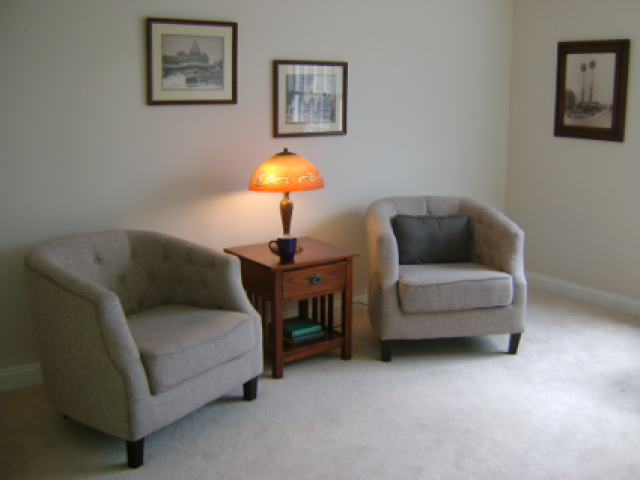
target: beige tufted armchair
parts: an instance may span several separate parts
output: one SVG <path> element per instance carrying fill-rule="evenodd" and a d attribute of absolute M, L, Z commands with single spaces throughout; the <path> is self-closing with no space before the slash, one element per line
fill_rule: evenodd
<path fill-rule="evenodd" d="M 379 199 L 370 205 L 366 213 L 369 262 L 369 317 L 375 331 L 381 340 L 382 361 L 391 361 L 391 343 L 397 340 L 471 336 L 494 334 L 510 334 L 509 354 L 516 354 L 524 326 L 527 292 L 523 258 L 524 234 L 518 226 L 493 207 L 467 198 L 435 196 L 412 196 Z M 444 218 L 466 223 L 468 257 L 435 263 L 409 257 L 405 264 L 401 264 L 401 248 L 408 249 L 403 239 L 397 239 L 396 232 L 407 235 L 406 225 L 420 225 L 424 222 L 439 222 L 433 227 L 435 242 L 423 241 L 421 234 L 417 236 L 419 250 L 429 243 L 438 244 L 437 232 L 443 232 L 441 222 Z M 447 239 L 439 246 L 446 250 L 458 240 Z"/>
<path fill-rule="evenodd" d="M 168 236 L 144 231 L 114 230 L 61 237 L 36 246 L 25 256 L 25 277 L 35 320 L 39 353 L 46 390 L 51 402 L 66 416 L 101 431 L 126 440 L 129 467 L 138 468 L 144 461 L 144 437 L 184 416 L 243 383 L 245 400 L 254 400 L 257 395 L 257 379 L 263 369 L 261 324 L 258 315 L 248 301 L 241 284 L 238 258 Z"/>

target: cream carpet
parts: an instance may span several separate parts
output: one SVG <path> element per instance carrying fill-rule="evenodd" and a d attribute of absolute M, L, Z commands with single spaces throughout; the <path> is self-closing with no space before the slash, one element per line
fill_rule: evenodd
<path fill-rule="evenodd" d="M 508 336 L 408 342 L 395 347 L 390 365 L 379 361 L 379 345 L 364 313 L 355 314 L 353 360 L 341 361 L 338 351 L 285 365 L 284 379 L 261 378 L 256 402 L 243 402 L 241 388 L 147 438 L 145 465 L 137 471 L 126 468 L 124 442 L 65 419 L 48 407 L 42 385 L 0 394 L 0 479 L 9 479 L 355 479 L 581 479 L 640 479 L 640 319 L 531 289 L 527 325 L 518 356 L 506 355 Z"/>

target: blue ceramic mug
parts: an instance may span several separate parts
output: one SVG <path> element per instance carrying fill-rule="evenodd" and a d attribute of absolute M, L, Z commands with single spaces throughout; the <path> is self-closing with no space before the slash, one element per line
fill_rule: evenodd
<path fill-rule="evenodd" d="M 275 240 L 271 240 L 269 243 L 269 247 L 272 252 L 280 256 L 281 261 L 292 261 L 296 252 L 297 246 L 297 237 L 293 235 L 281 235 Z"/>

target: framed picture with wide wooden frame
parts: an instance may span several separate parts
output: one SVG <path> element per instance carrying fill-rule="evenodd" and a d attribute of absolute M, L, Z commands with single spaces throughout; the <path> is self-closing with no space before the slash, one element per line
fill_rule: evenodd
<path fill-rule="evenodd" d="M 209 103 L 230 104 L 237 104 L 237 23 L 233 22 L 156 18 L 146 18 L 147 55 L 147 105 L 184 104 L 205 104 Z"/>
<path fill-rule="evenodd" d="M 273 137 L 300 136 L 345 135 L 347 126 L 347 100 L 348 66 L 347 62 L 322 62 L 298 60 L 273 60 Z"/>
<path fill-rule="evenodd" d="M 558 49 L 555 118 L 554 136 L 580 138 L 623 142 L 627 88 L 630 40 L 626 39 L 614 40 L 558 42 Z"/>

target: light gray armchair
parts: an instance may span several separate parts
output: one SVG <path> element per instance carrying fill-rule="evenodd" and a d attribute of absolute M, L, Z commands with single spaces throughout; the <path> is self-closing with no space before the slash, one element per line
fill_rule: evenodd
<path fill-rule="evenodd" d="M 509 353 L 516 354 L 524 326 L 527 292 L 523 255 L 524 247 L 524 232 L 496 208 L 467 198 L 435 196 L 411 196 L 379 199 L 370 205 L 366 213 L 369 262 L 369 317 L 375 331 L 382 341 L 381 356 L 383 361 L 391 361 L 391 342 L 398 340 L 472 336 L 495 334 L 510 334 Z"/>
<path fill-rule="evenodd" d="M 152 232 L 129 230 L 112 230 L 62 237 L 37 245 L 25 256 L 25 277 L 35 319 L 38 347 L 45 387 L 51 402 L 67 417 L 106 433 L 126 440 L 128 463 L 133 469 L 142 465 L 144 458 L 144 437 L 184 416 L 242 384 L 245 400 L 254 400 L 257 395 L 257 380 L 263 369 L 261 322 L 242 288 L 238 258 L 172 237 Z"/>

